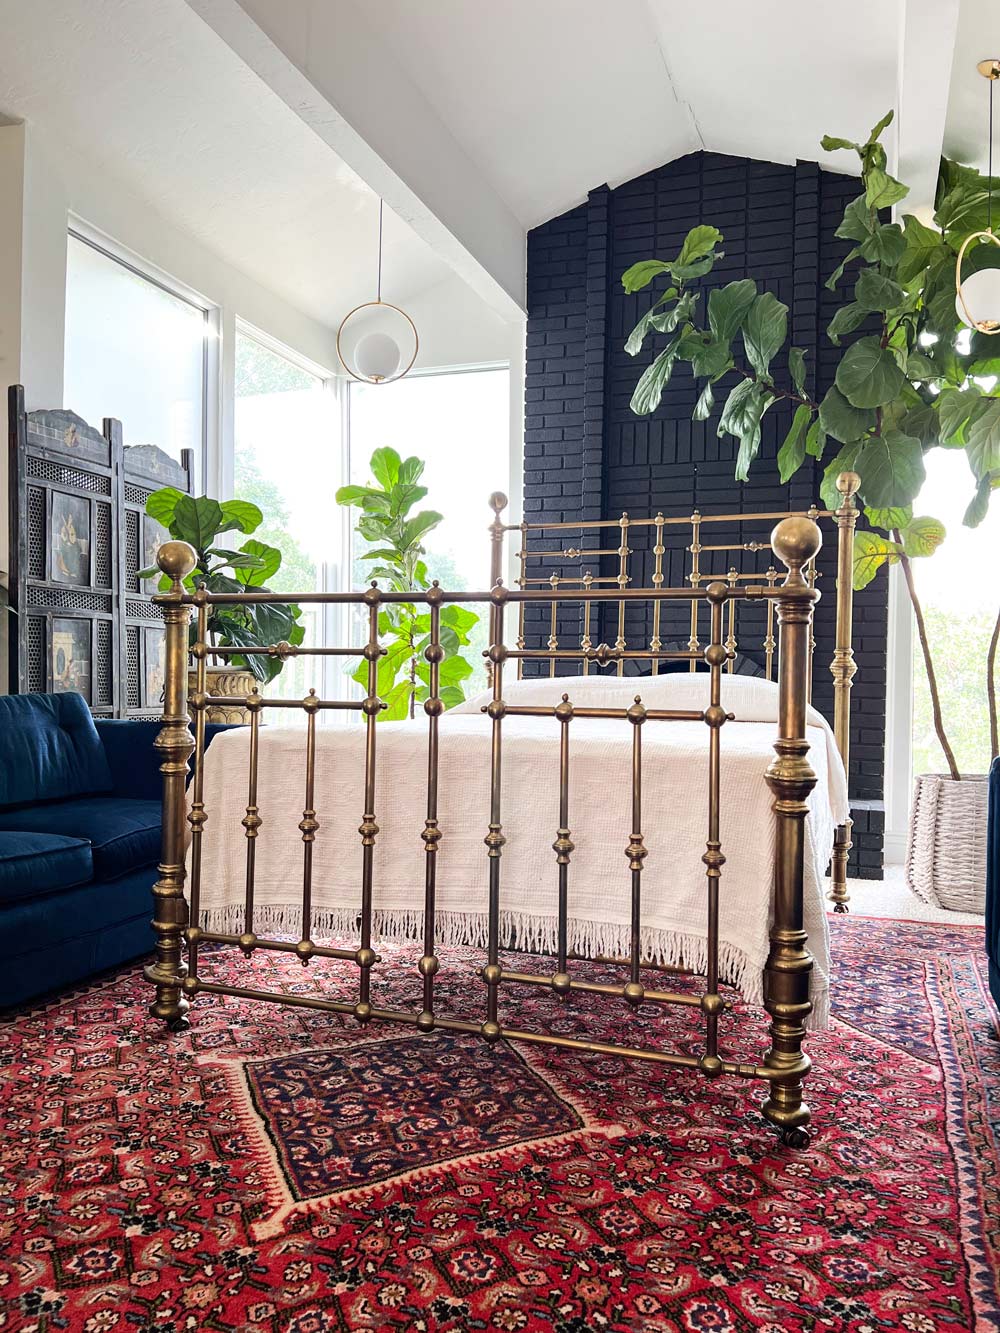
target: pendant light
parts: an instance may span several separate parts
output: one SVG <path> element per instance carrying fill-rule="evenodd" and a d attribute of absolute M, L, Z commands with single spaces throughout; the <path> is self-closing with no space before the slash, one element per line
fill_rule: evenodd
<path fill-rule="evenodd" d="M 992 229 L 993 119 L 993 100 L 994 84 L 1000 76 L 1000 59 L 987 59 L 978 63 L 977 70 L 989 83 L 989 126 L 986 230 L 970 234 L 963 243 L 958 253 L 956 264 L 956 312 L 966 326 L 978 332 L 991 335 L 1000 333 L 1000 269 L 991 267 L 983 268 L 962 280 L 962 265 L 967 251 L 974 242 L 987 242 L 1000 247 L 1000 240 Z"/>
<path fill-rule="evenodd" d="M 414 321 L 404 310 L 382 299 L 383 200 L 379 200 L 377 295 L 375 300 L 363 303 L 348 312 L 340 324 L 336 339 L 337 354 L 344 369 L 354 380 L 373 385 L 393 382 L 404 377 L 414 365 L 419 349 L 419 339 Z M 364 311 L 373 309 L 393 312 L 409 326 L 413 341 L 413 350 L 409 360 L 402 369 L 403 353 L 399 343 L 393 335 L 381 330 L 374 330 L 359 337 L 349 361 L 345 356 L 342 345 L 344 331 L 350 321 Z"/>

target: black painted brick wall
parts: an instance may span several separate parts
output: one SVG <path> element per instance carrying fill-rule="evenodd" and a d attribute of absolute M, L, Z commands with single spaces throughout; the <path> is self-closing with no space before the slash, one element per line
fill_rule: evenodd
<path fill-rule="evenodd" d="M 655 415 L 637 419 L 628 406 L 635 382 L 656 351 L 656 337 L 636 359 L 623 352 L 625 337 L 653 298 L 652 290 L 626 296 L 619 275 L 639 258 L 676 254 L 689 228 L 704 221 L 723 231 L 725 256 L 706 282 L 712 286 L 750 275 L 789 305 L 791 342 L 806 349 L 809 391 L 821 397 L 831 382 L 839 356 L 824 331 L 842 297 L 823 284 L 848 247 L 834 235 L 846 203 L 857 194 L 857 181 L 802 162 L 793 167 L 697 152 L 617 188 L 600 187 L 583 205 L 529 232 L 524 511 L 526 521 L 574 521 L 648 515 L 783 510 L 818 502 L 820 467 L 800 470 L 788 486 L 780 486 L 774 460 L 791 420 L 791 408 L 778 403 L 764 418 L 762 448 L 746 485 L 733 480 L 735 441 L 716 437 L 717 411 L 705 424 L 690 421 L 696 389 L 686 366 L 676 372 Z M 886 582 L 879 579 L 856 597 L 854 646 L 858 669 L 852 697 L 851 793 L 858 806 L 851 874 L 881 877 L 886 661 Z M 817 621 L 817 654 L 832 656 L 835 535 L 827 527 L 819 587 L 829 598 Z M 633 583 L 648 582 L 652 571 L 650 530 L 631 530 Z M 676 527 L 664 566 L 667 584 L 683 580 L 689 528 Z M 763 611 L 754 607 L 740 618 L 741 649 L 763 638 Z M 648 607 L 629 606 L 626 634 L 630 641 L 649 641 Z M 528 647 L 549 633 L 549 608 L 537 607 L 526 613 Z M 662 637 L 686 642 L 688 611 L 679 609 L 663 623 Z M 579 641 L 579 611 L 569 607 L 559 611 L 559 636 Z M 832 721 L 832 682 L 820 671 L 814 702 Z M 702 541 L 747 540 L 746 529 L 703 528 Z M 614 642 L 616 610 L 606 607 L 600 637 Z M 766 567 L 765 554 L 734 561 L 741 570 Z M 593 549 L 599 539 L 585 532 L 571 535 L 574 544 Z M 724 574 L 733 557 L 720 554 L 715 564 L 701 566 Z M 616 561 L 603 559 L 601 573 L 615 573 Z M 778 383 L 787 382 L 786 368 L 776 365 Z M 766 540 L 768 523 L 752 534 Z"/>

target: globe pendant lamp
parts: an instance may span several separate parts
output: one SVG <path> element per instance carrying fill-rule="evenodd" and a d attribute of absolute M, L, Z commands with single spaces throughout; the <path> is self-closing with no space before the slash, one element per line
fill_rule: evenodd
<path fill-rule="evenodd" d="M 390 383 L 403 378 L 414 365 L 419 349 L 419 339 L 416 327 L 411 317 L 401 308 L 383 300 L 381 295 L 382 283 L 383 200 L 379 200 L 379 214 L 377 290 L 376 300 L 360 304 L 347 313 L 339 326 L 336 340 L 337 354 L 344 369 L 356 381 L 374 385 Z M 403 365 L 404 354 L 395 337 L 386 331 L 376 330 L 360 336 L 348 360 L 343 351 L 343 335 L 350 321 L 363 312 L 373 310 L 392 311 L 409 326 L 413 341 L 413 351 L 407 363 Z"/>
<path fill-rule="evenodd" d="M 1000 333 L 1000 269 L 989 267 L 983 268 L 963 279 L 962 274 L 963 261 L 968 250 L 975 242 L 986 242 L 1000 248 L 1000 239 L 992 230 L 992 204 L 993 96 L 994 84 L 1000 75 L 1000 59 L 987 59 L 977 65 L 978 72 L 989 81 L 989 126 L 987 204 L 987 230 L 970 234 L 960 248 L 956 262 L 956 312 L 966 326 L 981 333 L 991 335 Z"/>

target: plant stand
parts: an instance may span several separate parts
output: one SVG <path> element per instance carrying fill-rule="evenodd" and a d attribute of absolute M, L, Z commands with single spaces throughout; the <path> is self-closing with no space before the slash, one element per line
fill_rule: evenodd
<path fill-rule="evenodd" d="M 983 775 L 964 776 L 959 782 L 946 775 L 928 774 L 917 777 L 910 817 L 905 867 L 907 885 L 917 898 L 930 905 L 948 910 L 982 914 L 985 910 L 987 815 L 987 777 Z"/>
<path fill-rule="evenodd" d="M 246 697 L 256 686 L 255 678 L 251 672 L 245 669 L 226 666 L 209 666 L 206 671 L 207 679 L 206 686 L 208 695 L 215 697 L 234 696 L 233 705 L 214 704 L 205 710 L 206 721 L 212 723 L 227 723 L 248 724 L 250 716 L 249 711 L 236 700 Z M 189 696 L 197 691 L 197 674 L 195 669 L 190 669 L 188 677 L 188 690 Z M 193 711 L 191 717 L 194 723 Z"/>

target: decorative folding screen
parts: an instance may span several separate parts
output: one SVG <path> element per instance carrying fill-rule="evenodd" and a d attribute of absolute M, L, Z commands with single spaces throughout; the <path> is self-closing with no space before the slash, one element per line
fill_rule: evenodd
<path fill-rule="evenodd" d="M 187 453 L 180 464 L 154 446 L 123 448 L 120 422 L 106 418 L 101 433 L 71 412 L 60 410 L 25 412 L 23 388 L 13 385 L 7 394 L 10 441 L 10 688 L 14 692 L 78 690 L 98 716 L 158 716 L 162 676 L 162 624 L 149 598 L 154 588 L 140 588 L 137 574 L 164 534 L 143 512 L 148 494 L 164 484 L 190 491 L 192 459 Z"/>

